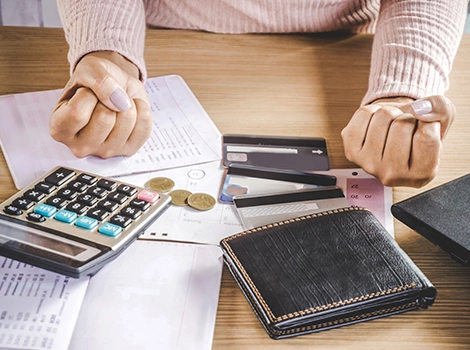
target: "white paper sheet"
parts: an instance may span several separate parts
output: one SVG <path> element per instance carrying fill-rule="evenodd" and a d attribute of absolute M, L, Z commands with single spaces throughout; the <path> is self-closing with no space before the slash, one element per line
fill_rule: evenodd
<path fill-rule="evenodd" d="M 145 81 L 154 120 L 154 125 L 151 137 L 135 156 L 129 157 L 116 157 L 104 160 L 97 157 L 76 158 L 66 146 L 53 140 L 49 134 L 48 124 L 51 113 L 62 91 L 57 90 L 0 96 L 0 108 L 2 112 L 0 116 L 0 143 L 16 186 L 21 189 L 58 165 L 70 167 L 104 176 L 115 176 L 195 164 L 221 159 L 221 135 L 190 89 L 181 77 L 174 75 L 152 78 Z"/>
<path fill-rule="evenodd" d="M 90 283 L 71 342 L 69 350 L 100 349 L 126 350 L 133 349 L 196 349 L 200 350 L 211 349 L 217 309 L 223 261 L 221 249 L 217 246 L 147 241 L 137 241 L 112 263 L 107 265 L 96 275 L 91 278 Z"/>
<path fill-rule="evenodd" d="M 62 350 L 67 349 L 72 335 L 89 280 L 89 276 L 79 279 L 70 278 L 9 259 L 0 256 L 0 349 L 25 349 L 32 350 L 39 349 Z"/>

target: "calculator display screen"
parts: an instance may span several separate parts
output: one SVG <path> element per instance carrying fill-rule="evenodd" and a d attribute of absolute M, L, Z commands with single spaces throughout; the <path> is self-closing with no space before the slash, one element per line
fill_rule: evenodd
<path fill-rule="evenodd" d="M 24 245 L 40 249 L 44 251 L 79 260 L 84 261 L 101 252 L 97 249 L 63 237 L 44 232 L 34 228 L 6 221 L 0 221 L 0 242 L 6 245 L 11 244 Z"/>

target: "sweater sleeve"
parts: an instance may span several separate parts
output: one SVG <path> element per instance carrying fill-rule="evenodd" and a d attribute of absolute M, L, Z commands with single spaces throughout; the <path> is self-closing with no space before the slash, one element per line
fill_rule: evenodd
<path fill-rule="evenodd" d="M 58 7 L 69 49 L 68 57 L 71 74 L 79 60 L 88 53 L 96 51 L 114 51 L 119 53 L 135 64 L 139 68 L 142 80 L 146 79 L 147 74 L 143 55 L 144 49 L 146 24 L 144 6 L 142 1 L 138 0 L 57 0 Z"/>
<path fill-rule="evenodd" d="M 399 96 L 418 98 L 444 93 L 449 87 L 449 75 L 462 35 L 467 12 L 468 0 L 382 0 L 379 17 L 374 38 L 371 61 L 371 67 L 368 90 L 362 102 L 366 104 L 380 98 Z"/>

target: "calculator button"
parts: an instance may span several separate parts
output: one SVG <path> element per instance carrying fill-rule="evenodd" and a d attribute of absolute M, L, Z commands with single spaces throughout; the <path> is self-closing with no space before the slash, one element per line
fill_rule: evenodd
<path fill-rule="evenodd" d="M 129 197 L 133 196 L 136 192 L 137 194 L 137 189 L 134 187 L 129 186 L 129 185 L 122 184 L 118 186 L 117 191 Z"/>
<path fill-rule="evenodd" d="M 77 178 L 77 180 L 87 184 L 88 185 L 93 185 L 97 180 L 97 178 L 91 175 L 86 174 L 82 173 L 84 174 L 80 174 Z"/>
<path fill-rule="evenodd" d="M 147 210 L 150 206 L 150 203 L 144 200 L 133 199 L 129 204 L 131 206 L 139 209 L 143 211 Z"/>
<path fill-rule="evenodd" d="M 66 200 L 71 200 L 77 197 L 78 193 L 75 191 L 69 188 L 62 188 L 57 192 L 57 196 L 58 196 Z"/>
<path fill-rule="evenodd" d="M 104 209 L 109 212 L 114 212 L 120 206 L 116 202 L 105 199 L 101 201 L 100 201 L 97 206 Z"/>
<path fill-rule="evenodd" d="M 137 219 L 142 213 L 139 209 L 129 206 L 127 206 L 120 211 L 120 214 L 129 217 L 133 219 Z"/>
<path fill-rule="evenodd" d="M 56 196 L 55 197 L 51 197 L 46 200 L 46 204 L 48 204 L 55 207 L 59 209 L 63 208 L 67 203 L 68 202 L 64 199 Z"/>
<path fill-rule="evenodd" d="M 66 210 L 60 210 L 55 214 L 54 219 L 55 219 L 62 222 L 68 223 L 72 223 L 76 219 L 78 215 L 74 212 Z"/>
<path fill-rule="evenodd" d="M 41 182 L 35 185 L 35 190 L 37 190 L 43 193 L 48 194 L 52 193 L 56 188 L 56 186 L 49 184 L 45 182 Z"/>
<path fill-rule="evenodd" d="M 146 190 L 142 190 L 138 195 L 137 198 L 143 200 L 144 200 L 152 204 L 154 204 L 160 197 L 158 193 Z"/>
<path fill-rule="evenodd" d="M 37 202 L 38 202 L 44 198 L 45 198 L 45 194 L 44 193 L 37 190 L 34 190 L 33 189 L 26 191 L 23 195 L 23 197 L 34 201 Z"/>
<path fill-rule="evenodd" d="M 86 211 L 88 207 L 85 205 L 81 203 L 77 202 L 72 202 L 68 204 L 65 209 L 72 211 L 78 214 L 82 214 Z"/>
<path fill-rule="evenodd" d="M 24 198 L 18 198 L 13 201 L 13 205 L 25 210 L 30 209 L 33 205 L 34 207 L 35 202 L 31 200 Z"/>
<path fill-rule="evenodd" d="M 87 193 L 97 197 L 100 198 L 104 198 L 108 193 L 109 192 L 105 189 L 100 187 L 94 186 L 87 190 Z"/>
<path fill-rule="evenodd" d="M 66 182 L 70 179 L 75 175 L 75 172 L 72 170 L 64 168 L 61 167 L 51 174 L 47 176 L 44 180 L 49 183 L 58 186 L 60 186 Z"/>
<path fill-rule="evenodd" d="M 26 217 L 27 217 L 28 220 L 36 222 L 43 222 L 47 219 L 42 215 L 34 212 L 29 212 L 31 213 L 28 213 Z"/>
<path fill-rule="evenodd" d="M 122 231 L 122 227 L 107 222 L 100 226 L 99 230 L 98 231 L 103 234 L 114 237 L 118 236 Z"/>
<path fill-rule="evenodd" d="M 78 218 L 75 223 L 76 226 L 90 230 L 91 230 L 98 225 L 99 222 L 96 219 L 85 216 L 82 216 Z"/>
<path fill-rule="evenodd" d="M 82 194 L 84 195 L 80 195 L 77 199 L 77 201 L 83 204 L 88 206 L 92 206 L 96 203 L 98 199 L 96 197 L 89 194 Z"/>
<path fill-rule="evenodd" d="M 6 214 L 18 216 L 22 214 L 22 210 L 21 209 L 17 207 L 12 205 L 7 205 L 9 206 L 4 207 L 4 211 Z"/>
<path fill-rule="evenodd" d="M 97 184 L 98 187 L 101 187 L 106 189 L 109 191 L 113 190 L 116 186 L 116 182 L 105 179 L 100 179 Z"/>
<path fill-rule="evenodd" d="M 68 188 L 81 193 L 85 191 L 88 187 L 85 183 L 78 181 L 73 181 L 67 184 L 67 186 Z"/>
<path fill-rule="evenodd" d="M 111 192 L 107 197 L 107 199 L 111 200 L 120 204 L 123 204 L 128 198 L 128 197 L 122 194 L 114 192 Z"/>
<path fill-rule="evenodd" d="M 109 214 L 106 210 L 97 208 L 92 208 L 87 212 L 87 216 L 98 220 L 101 221 L 105 219 Z"/>
<path fill-rule="evenodd" d="M 42 215 L 46 217 L 50 217 L 56 213 L 57 209 L 55 206 L 48 205 L 43 203 L 41 203 L 34 208 L 34 212 Z"/>
<path fill-rule="evenodd" d="M 132 222 L 131 218 L 128 217 L 123 215 L 118 214 L 118 215 L 113 216 L 109 221 L 113 224 L 120 226 L 124 228 L 131 224 Z"/>

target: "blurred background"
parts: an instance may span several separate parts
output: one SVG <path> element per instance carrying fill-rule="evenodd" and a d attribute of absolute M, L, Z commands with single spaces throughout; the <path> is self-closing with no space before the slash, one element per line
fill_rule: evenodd
<path fill-rule="evenodd" d="M 61 24 L 57 9 L 56 0 L 0 0 L 0 25 L 21 26 L 59 27 L 61 27 Z M 470 15 L 467 15 L 467 20 L 465 28 L 465 32 L 470 33 Z M 470 5 L 468 11 L 470 14 Z"/>

